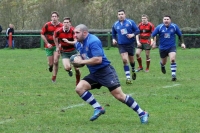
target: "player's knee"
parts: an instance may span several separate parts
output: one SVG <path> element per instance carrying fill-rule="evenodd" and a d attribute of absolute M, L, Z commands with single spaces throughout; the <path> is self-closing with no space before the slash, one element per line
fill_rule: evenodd
<path fill-rule="evenodd" d="M 87 90 L 84 90 L 81 84 L 80 85 L 80 81 L 79 83 L 76 87 L 75 90 L 78 95 L 80 96 Z"/>
<path fill-rule="evenodd" d="M 126 64 L 128 63 L 128 60 L 127 59 L 123 59 L 123 63 Z"/>
<path fill-rule="evenodd" d="M 140 54 L 138 53 L 136 53 L 136 57 L 139 58 L 140 56 Z"/>
<path fill-rule="evenodd" d="M 173 59 L 172 58 L 171 63 L 175 63 L 175 59 Z"/>
<path fill-rule="evenodd" d="M 54 61 L 54 65 L 57 66 L 58 66 L 58 61 Z"/>

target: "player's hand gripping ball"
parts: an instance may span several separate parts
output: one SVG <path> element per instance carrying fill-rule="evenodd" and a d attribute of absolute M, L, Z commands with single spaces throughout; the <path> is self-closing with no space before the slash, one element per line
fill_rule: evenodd
<path fill-rule="evenodd" d="M 79 68 L 79 67 L 83 67 L 84 65 L 85 64 L 80 64 L 74 63 L 74 59 L 75 61 L 77 57 L 78 58 L 82 60 L 82 57 L 78 54 L 74 54 L 76 55 L 72 55 L 70 58 L 70 61 L 73 66 Z"/>

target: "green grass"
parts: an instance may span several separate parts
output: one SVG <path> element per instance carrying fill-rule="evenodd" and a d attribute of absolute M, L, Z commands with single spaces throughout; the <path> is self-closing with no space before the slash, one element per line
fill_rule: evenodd
<path fill-rule="evenodd" d="M 134 133 L 196 133 L 200 131 L 200 93 L 199 88 L 200 82 L 199 69 L 200 49 L 177 50 L 177 63 L 178 67 L 177 74 L 177 81 L 172 83 L 169 61 L 166 66 L 167 73 L 163 75 L 160 70 L 158 49 L 151 51 L 151 64 L 149 73 L 141 72 L 137 73 L 137 80 L 131 85 L 126 85 L 124 72 L 121 59 L 116 48 L 112 48 L 109 50 L 105 50 L 105 52 L 117 71 L 124 92 L 133 96 L 135 100 L 139 103 L 140 107 L 150 113 L 149 122 L 147 125 L 142 125 L 139 120 L 138 115 L 125 105 L 115 99 L 104 86 L 99 90 L 93 90 L 91 91 L 99 102 L 106 110 L 106 114 L 101 116 L 98 120 L 90 123 L 89 119 L 93 113 L 92 107 L 85 103 L 74 91 L 75 85 L 75 77 L 69 77 L 64 70 L 60 59 L 59 70 L 56 83 L 51 83 L 51 74 L 47 69 L 47 61 L 44 50 L 38 49 L 30 49 L 26 50 L 18 49 L 13 50 L 9 49 L 1 49 L 0 52 L 1 67 L 0 72 L 0 133 L 80 133 L 125 133 L 123 132 Z M 82 77 L 88 73 L 87 67 L 81 68 Z M 144 51 L 142 54 L 144 68 L 145 66 L 145 58 Z M 136 62 L 136 67 L 138 66 Z"/>

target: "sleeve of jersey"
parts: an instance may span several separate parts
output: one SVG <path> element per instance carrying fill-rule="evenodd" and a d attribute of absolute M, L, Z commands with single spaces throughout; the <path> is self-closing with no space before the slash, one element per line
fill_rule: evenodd
<path fill-rule="evenodd" d="M 151 23 L 151 31 L 152 33 L 155 29 L 155 26 Z"/>
<path fill-rule="evenodd" d="M 182 34 L 179 27 L 176 25 L 175 24 L 176 28 L 176 33 L 178 36 L 182 36 Z"/>
<path fill-rule="evenodd" d="M 158 33 L 159 29 L 159 26 L 157 26 L 153 32 L 152 31 L 151 37 L 155 37 Z"/>
<path fill-rule="evenodd" d="M 92 52 L 93 57 L 96 57 L 103 56 L 103 52 L 102 47 L 99 46 L 103 45 L 98 43 L 100 42 L 94 42 L 90 44 L 91 54 Z"/>
<path fill-rule="evenodd" d="M 112 38 L 115 39 L 116 39 L 116 35 L 117 33 L 113 24 L 112 29 Z"/>
<path fill-rule="evenodd" d="M 46 24 L 42 27 L 41 32 L 41 34 L 44 35 L 46 31 L 45 27 L 46 25 Z"/>
<path fill-rule="evenodd" d="M 57 38 L 58 36 L 58 31 L 55 31 L 54 33 L 54 37 Z"/>
<path fill-rule="evenodd" d="M 134 21 L 131 21 L 133 30 L 134 31 L 134 35 L 138 35 L 140 32 L 139 28 L 138 27 Z"/>

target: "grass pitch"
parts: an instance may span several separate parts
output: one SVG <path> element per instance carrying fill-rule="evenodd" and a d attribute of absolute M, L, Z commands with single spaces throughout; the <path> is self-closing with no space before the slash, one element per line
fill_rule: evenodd
<path fill-rule="evenodd" d="M 200 93 L 199 89 L 200 83 L 199 69 L 200 49 L 195 49 L 177 50 L 177 81 L 172 83 L 171 78 L 170 66 L 169 59 L 166 66 L 167 74 L 162 74 L 160 70 L 158 49 L 151 51 L 151 64 L 149 73 L 141 72 L 137 72 L 137 78 L 132 85 L 126 85 L 122 62 L 117 49 L 112 47 L 110 50 L 105 50 L 107 57 L 111 61 L 117 72 L 124 92 L 134 97 L 142 109 L 148 111 L 150 115 L 148 125 L 142 125 L 136 113 L 113 97 L 104 86 L 99 90 L 93 90 L 91 91 L 100 104 L 106 109 L 106 113 L 93 122 L 89 121 L 89 119 L 93 113 L 93 108 L 82 100 L 74 91 L 75 85 L 75 77 L 69 77 L 66 71 L 64 70 L 60 59 L 59 70 L 56 83 L 51 83 L 51 74 L 47 68 L 47 61 L 44 50 L 38 49 L 17 49 L 13 50 L 9 49 L 1 49 L 0 52 L 1 67 L 0 72 L 0 132 L 3 133 L 87 133 L 121 133 L 125 132 L 130 133 L 154 133 L 158 132 L 167 133 L 196 133 L 200 131 Z M 81 68 L 82 77 L 88 73 L 87 67 Z M 144 51 L 142 52 L 143 66 L 146 67 Z M 136 61 L 136 68 L 139 66 Z"/>

